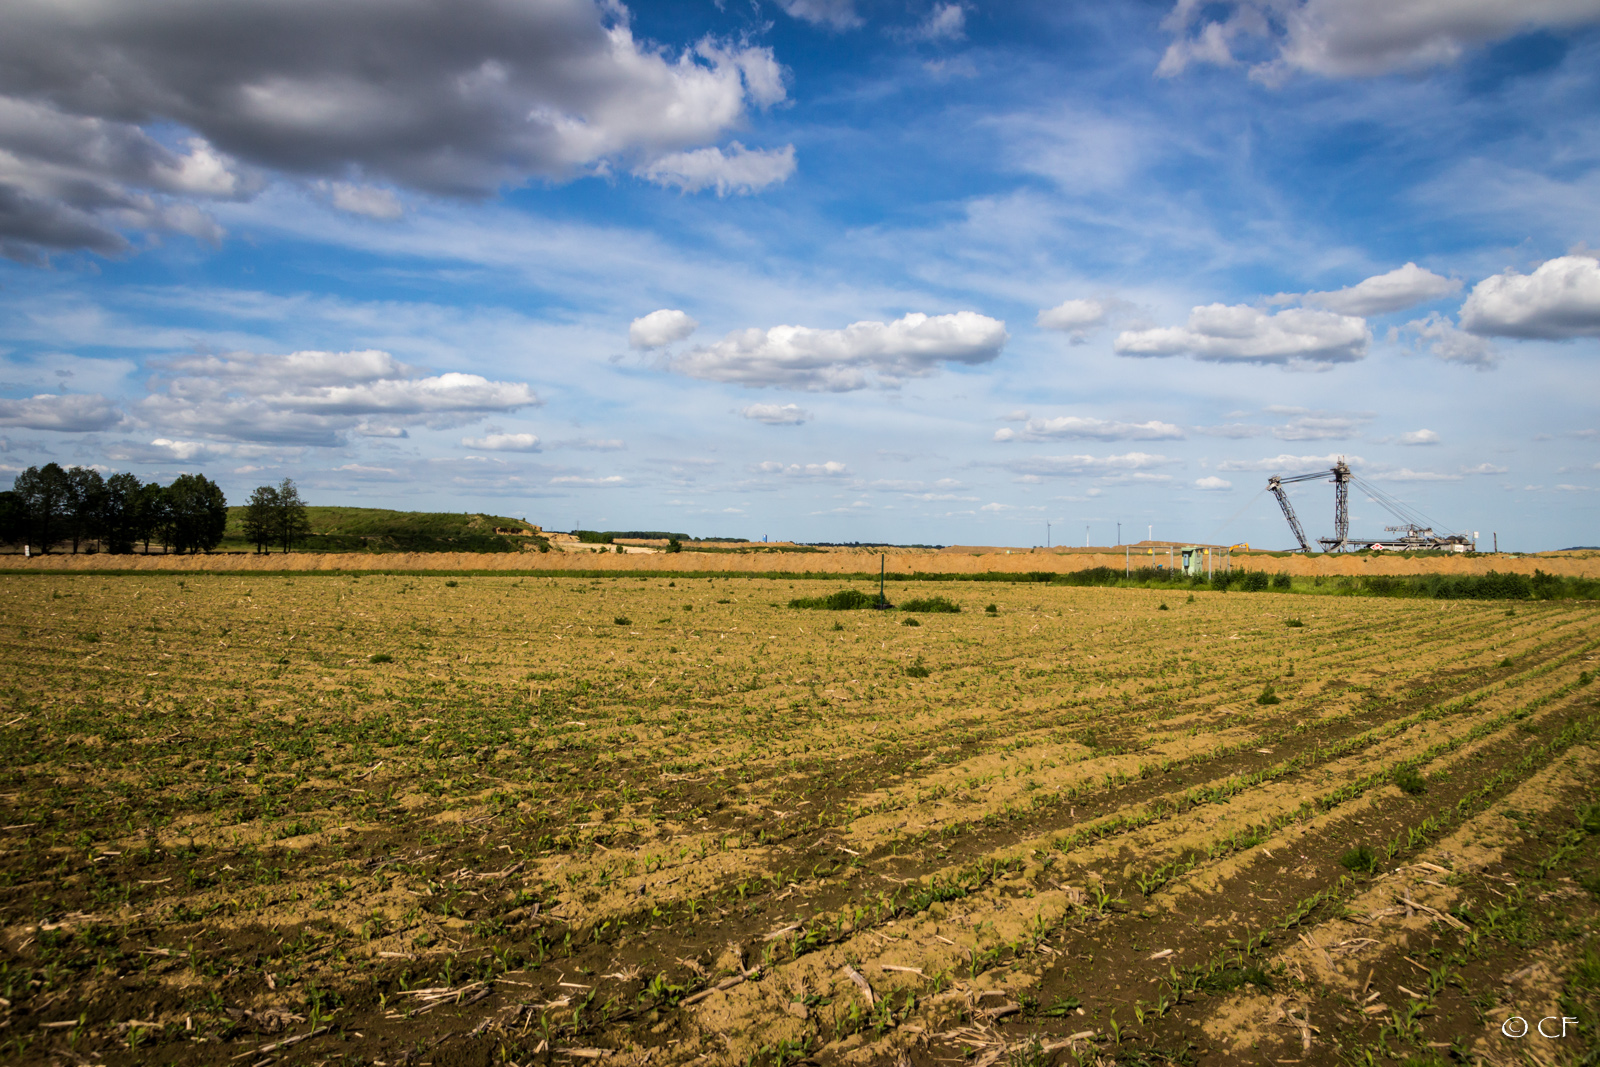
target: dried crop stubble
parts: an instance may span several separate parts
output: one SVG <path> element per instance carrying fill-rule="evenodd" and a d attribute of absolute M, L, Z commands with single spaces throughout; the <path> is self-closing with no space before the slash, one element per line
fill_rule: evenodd
<path fill-rule="evenodd" d="M 1014 1051 L 1035 1034 L 1056 1058 L 1122 1038 L 1152 1048 L 1202 1030 L 1223 1000 L 1191 991 L 1152 1016 L 1156 963 L 1192 966 L 1346 874 L 1330 859 L 1273 866 L 1278 856 L 1422 829 L 1412 851 L 1494 800 L 1467 787 L 1499 776 L 1502 793 L 1547 767 L 1590 726 L 1596 634 L 1593 607 L 1540 603 L 1510 618 L 1495 604 L 1293 600 L 1272 594 L 1206 594 L 1158 615 L 1159 591 L 985 586 L 1000 614 L 931 615 L 909 630 L 888 612 L 811 613 L 776 607 L 809 590 L 781 580 L 498 578 L 164 575 L 0 578 L 7 631 L 0 937 L 10 1048 L 23 1058 L 96 1052 L 108 1062 L 206 1062 L 313 1033 L 264 1055 L 308 1063 L 340 1054 L 386 1059 L 422 1045 L 433 1062 L 525 1061 L 537 1049 L 656 1050 L 656 1062 L 779 1060 L 799 1055 L 934 1059 L 962 1046 Z M 1384 775 L 1407 759 L 1438 780 L 1420 797 L 1404 796 Z M 974 601 L 970 587 L 919 583 L 917 592 Z M 1253 702 L 1270 682 L 1284 703 Z"/>

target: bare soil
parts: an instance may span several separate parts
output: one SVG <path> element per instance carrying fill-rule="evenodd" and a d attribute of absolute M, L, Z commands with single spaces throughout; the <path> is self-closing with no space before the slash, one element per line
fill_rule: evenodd
<path fill-rule="evenodd" d="M 963 605 L 956 615 L 790 610 L 819 583 L 760 578 L 204 574 L 0 575 L 0 1058 L 17 1063 L 795 1064 L 1352 1063 L 1577 1063 L 1600 1054 L 1600 813 L 1594 788 L 1600 763 L 1600 605 L 1401 601 L 917 582 Z M 1511 1018 L 1567 1020 L 1567 1037 L 1505 1036 Z"/>

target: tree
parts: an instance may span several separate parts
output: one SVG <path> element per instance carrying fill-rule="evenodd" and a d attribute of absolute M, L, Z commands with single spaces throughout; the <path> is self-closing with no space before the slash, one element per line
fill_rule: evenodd
<path fill-rule="evenodd" d="M 243 519 L 243 531 L 246 539 L 256 545 L 258 553 L 264 553 L 277 538 L 278 513 L 280 502 L 278 489 L 272 486 L 259 486 L 253 490 L 247 503 Z"/>
<path fill-rule="evenodd" d="M 305 538 L 311 530 L 306 508 L 292 480 L 285 478 L 276 489 L 277 509 L 276 536 L 286 554 L 290 551 L 295 541 Z"/>
<path fill-rule="evenodd" d="M 19 494 L 12 490 L 0 491 L 0 543 L 13 544 L 20 542 L 26 536 L 27 524 L 27 515 Z"/>
<path fill-rule="evenodd" d="M 108 551 L 114 554 L 128 554 L 142 533 L 141 514 L 145 488 L 134 474 L 124 472 L 116 474 L 105 480 L 104 502 L 101 514 L 101 535 L 105 540 Z"/>
<path fill-rule="evenodd" d="M 180 552 L 208 552 L 220 542 L 225 531 L 227 518 L 225 495 L 217 485 L 200 474 L 180 475 L 166 490 L 165 496 L 169 511 L 169 542 Z"/>
<path fill-rule="evenodd" d="M 143 543 L 144 553 L 148 556 L 150 543 L 153 536 L 160 536 L 163 540 L 164 554 L 169 547 L 167 542 L 169 519 L 166 491 L 159 483 L 152 481 L 141 486 L 135 512 L 135 540 Z"/>
<path fill-rule="evenodd" d="M 106 491 L 105 481 L 99 472 L 91 468 L 75 466 L 66 471 L 66 507 L 69 535 L 72 541 L 74 554 L 79 552 L 81 541 L 100 538 Z"/>
<path fill-rule="evenodd" d="M 15 477 L 13 487 L 26 517 L 26 534 L 31 544 L 37 544 L 42 552 L 47 552 L 58 536 L 67 516 L 67 474 L 58 464 L 51 462 L 42 467 L 32 466 Z"/>

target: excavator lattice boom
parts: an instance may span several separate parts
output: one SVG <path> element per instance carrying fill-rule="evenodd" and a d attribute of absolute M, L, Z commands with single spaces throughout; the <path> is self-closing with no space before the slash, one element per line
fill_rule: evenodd
<path fill-rule="evenodd" d="M 1460 534 L 1435 535 L 1431 525 L 1424 525 L 1421 517 L 1410 508 L 1353 474 L 1343 456 L 1330 469 L 1292 476 L 1269 476 L 1267 488 L 1276 498 L 1302 552 L 1311 553 L 1312 549 L 1284 488 L 1288 484 L 1323 479 L 1330 479 L 1335 485 L 1334 537 L 1317 539 L 1324 552 L 1365 549 L 1376 550 L 1441 550 L 1459 552 L 1472 551 L 1472 540 Z M 1351 539 L 1349 533 L 1349 486 L 1356 481 L 1375 503 L 1406 521 L 1406 527 L 1386 527 L 1389 532 L 1402 532 L 1405 536 L 1388 539 Z"/>

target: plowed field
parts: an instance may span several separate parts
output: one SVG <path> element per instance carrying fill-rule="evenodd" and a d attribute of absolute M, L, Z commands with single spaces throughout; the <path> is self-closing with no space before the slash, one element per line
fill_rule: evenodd
<path fill-rule="evenodd" d="M 1599 611 L 1594 603 L 1504 604 L 922 582 L 904 596 L 949 596 L 960 614 L 789 609 L 824 583 L 745 579 L 60 574 L 0 577 L 0 1059 L 15 1063 L 772 1064 L 1378 1063 L 1407 1057 L 1549 1064 L 1597 1056 L 1600 995 Z"/>

